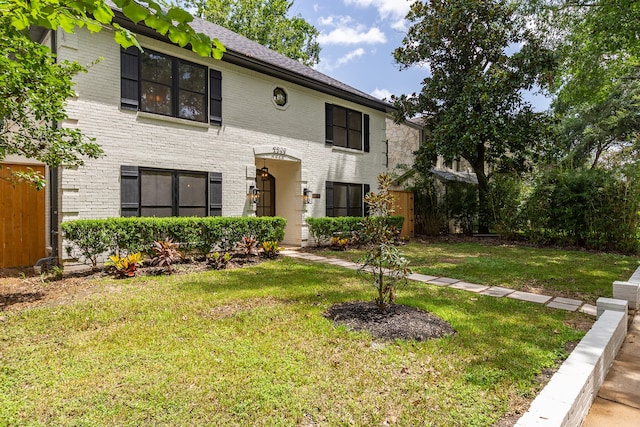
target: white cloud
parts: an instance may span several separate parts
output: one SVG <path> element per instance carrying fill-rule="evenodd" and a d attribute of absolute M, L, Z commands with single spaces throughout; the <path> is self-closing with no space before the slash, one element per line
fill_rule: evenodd
<path fill-rule="evenodd" d="M 334 61 L 332 59 L 324 58 L 322 60 L 319 64 L 316 65 L 315 69 L 321 72 L 325 73 L 329 73 L 342 66 L 352 61 L 365 55 L 366 53 L 365 49 L 361 48 L 358 48 L 347 53 Z"/>
<path fill-rule="evenodd" d="M 363 26 L 349 27 L 341 26 L 327 33 L 321 33 L 318 37 L 318 42 L 321 44 L 337 44 L 348 45 L 362 43 L 373 44 L 382 43 L 386 43 L 387 40 L 385 34 L 376 27 L 372 27 L 367 32 Z"/>
<path fill-rule="evenodd" d="M 344 0 L 345 5 L 349 6 L 352 5 L 363 8 L 367 8 L 372 6 L 377 9 L 380 18 L 384 20 L 389 17 L 396 19 L 405 17 L 409 11 L 411 2 L 407 0 Z"/>
<path fill-rule="evenodd" d="M 376 88 L 372 93 L 371 91 L 371 95 L 379 99 L 384 100 L 390 100 L 392 93 L 387 89 L 380 89 Z"/>
<path fill-rule="evenodd" d="M 404 19 L 399 19 L 391 24 L 391 28 L 399 32 L 406 33 L 408 30 L 407 21 Z"/>
<path fill-rule="evenodd" d="M 340 66 L 346 64 L 350 62 L 354 59 L 358 58 L 364 55 L 366 51 L 362 48 L 358 48 L 350 52 L 338 59 L 336 66 Z"/>

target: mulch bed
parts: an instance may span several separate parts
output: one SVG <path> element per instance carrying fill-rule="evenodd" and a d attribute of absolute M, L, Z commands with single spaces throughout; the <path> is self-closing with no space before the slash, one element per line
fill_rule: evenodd
<path fill-rule="evenodd" d="M 386 340 L 397 340 L 395 339 L 422 341 L 453 335 L 457 332 L 446 322 L 433 314 L 417 308 L 397 304 L 388 305 L 385 311 L 381 312 L 375 302 L 354 301 L 333 305 L 323 315 L 337 324 L 346 326 L 351 329 L 368 331 L 375 338 Z"/>

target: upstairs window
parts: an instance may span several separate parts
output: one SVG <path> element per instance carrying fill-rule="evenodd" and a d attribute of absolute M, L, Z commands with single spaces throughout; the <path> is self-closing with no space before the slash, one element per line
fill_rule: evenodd
<path fill-rule="evenodd" d="M 217 124 L 221 124 L 221 76 L 219 72 L 214 70 L 209 71 L 207 67 L 186 61 L 164 54 L 148 50 L 141 52 L 135 46 L 121 51 L 121 107 L 131 109 L 200 122 L 211 122 Z"/>
<path fill-rule="evenodd" d="M 370 120 L 369 115 L 343 107 L 331 104 L 325 104 L 326 137 L 325 142 L 334 146 L 369 152 L 370 147 L 369 132 L 369 124 Z"/>

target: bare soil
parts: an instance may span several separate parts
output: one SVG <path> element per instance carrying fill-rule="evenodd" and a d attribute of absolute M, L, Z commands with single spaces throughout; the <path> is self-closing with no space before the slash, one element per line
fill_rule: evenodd
<path fill-rule="evenodd" d="M 19 311 L 40 306 L 52 306 L 66 304 L 82 299 L 105 288 L 96 285 L 91 279 L 110 276 L 105 270 L 67 273 L 61 278 L 55 277 L 53 273 L 38 275 L 34 274 L 32 268 L 26 269 L 0 269 L 0 313 L 4 311 Z M 162 267 L 149 266 L 139 268 L 136 276 L 155 276 L 167 274 L 185 274 L 209 270 L 211 268 L 203 261 L 190 260 L 185 262 L 173 265 L 171 272 Z M 249 258 L 235 258 L 227 264 L 227 269 L 239 268 L 245 265 L 251 265 L 259 263 L 261 259 L 257 257 Z M 0 314 L 0 322 L 3 318 Z"/>

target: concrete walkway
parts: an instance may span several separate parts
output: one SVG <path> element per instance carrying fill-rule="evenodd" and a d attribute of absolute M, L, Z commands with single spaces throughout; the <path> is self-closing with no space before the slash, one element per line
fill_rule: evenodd
<path fill-rule="evenodd" d="M 601 388 L 584 422 L 582 427 L 602 427 L 635 426 L 640 425 L 640 314 L 636 313 L 630 326 L 625 340 L 617 355 Z"/>
<path fill-rule="evenodd" d="M 545 305 L 548 307 L 553 308 L 570 311 L 577 311 L 596 316 L 597 312 L 596 306 L 587 304 L 580 300 L 524 292 L 502 287 L 476 284 L 446 277 L 439 277 L 415 273 L 409 275 L 410 280 L 433 285 L 468 291 L 482 295 L 486 295 L 496 297 L 504 297 Z M 359 268 L 357 264 L 349 261 L 315 255 L 311 253 L 301 252 L 291 249 L 284 249 L 281 254 L 292 258 L 296 258 L 316 262 L 335 265 L 354 270 Z"/>
<path fill-rule="evenodd" d="M 640 313 L 637 313 L 633 319 L 626 338 L 582 426 L 587 427 L 602 427 L 635 426 L 640 425 Z M 481 285 L 450 278 L 425 275 L 412 272 L 408 279 L 428 284 L 464 290 L 482 295 L 511 298 L 538 304 L 542 304 L 552 308 L 570 311 L 579 311 L 593 316 L 597 315 L 597 307 L 578 300 L 524 292 L 502 287 Z M 357 264 L 348 261 L 320 256 L 290 249 L 285 249 L 280 254 L 293 258 L 335 265 L 354 270 L 359 268 Z"/>

